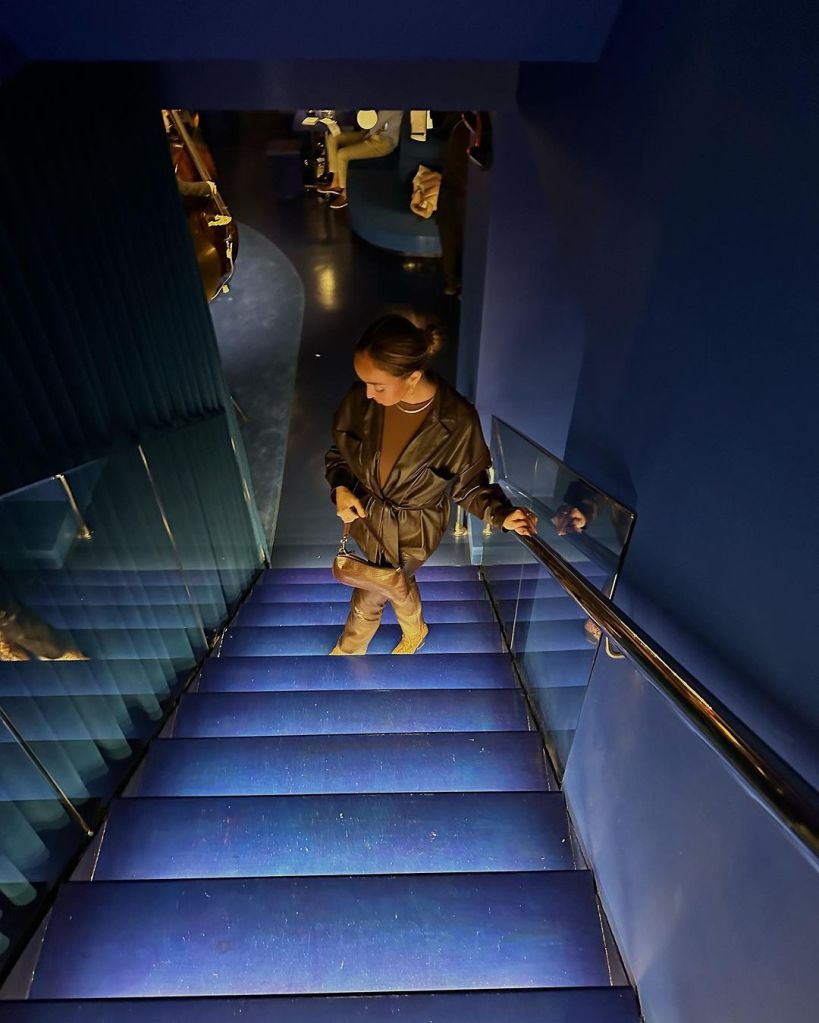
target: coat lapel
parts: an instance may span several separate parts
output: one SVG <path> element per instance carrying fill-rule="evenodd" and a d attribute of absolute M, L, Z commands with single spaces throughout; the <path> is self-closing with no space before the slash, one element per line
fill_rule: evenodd
<path fill-rule="evenodd" d="M 380 496 L 382 492 L 378 478 L 378 465 L 383 424 L 383 408 L 374 401 L 367 400 L 363 415 L 362 444 L 361 454 L 362 466 L 366 476 L 366 486 L 369 491 Z"/>
<path fill-rule="evenodd" d="M 399 456 L 385 484 L 385 490 L 393 477 L 407 465 L 426 465 L 435 454 L 438 448 L 447 442 L 455 427 L 450 390 L 448 386 L 440 378 L 436 378 L 437 392 L 432 408 L 418 431 L 409 441 Z M 430 445 L 431 438 L 435 433 L 439 434 L 434 445 Z"/>

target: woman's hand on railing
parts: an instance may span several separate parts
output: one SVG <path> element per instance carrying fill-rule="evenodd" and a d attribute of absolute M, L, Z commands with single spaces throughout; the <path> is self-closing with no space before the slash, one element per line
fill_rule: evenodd
<path fill-rule="evenodd" d="M 516 507 L 504 520 L 502 524 L 503 528 L 523 536 L 535 536 L 537 533 L 537 525 L 538 519 L 536 515 L 527 509 L 520 507 Z"/>
<path fill-rule="evenodd" d="M 365 511 L 361 502 L 349 488 L 342 486 L 337 486 L 335 493 L 336 513 L 340 519 L 345 523 L 352 523 L 356 518 L 365 518 Z"/>

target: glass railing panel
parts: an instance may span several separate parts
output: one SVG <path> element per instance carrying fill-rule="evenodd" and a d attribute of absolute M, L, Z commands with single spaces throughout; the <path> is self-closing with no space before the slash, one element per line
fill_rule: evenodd
<path fill-rule="evenodd" d="M 72 817 L 52 785 L 0 720 L 0 973 L 13 956 L 40 912 L 44 900 L 59 879 L 66 865 L 76 856 L 86 838 L 84 830 Z"/>
<path fill-rule="evenodd" d="M 611 595 L 629 541 L 635 518 L 633 512 L 604 492 L 559 459 L 500 420 L 492 418 L 492 451 L 496 478 L 514 501 L 531 507 L 538 514 L 540 535 L 562 556 L 591 578 L 602 591 Z"/>
<path fill-rule="evenodd" d="M 91 826 L 98 820 L 105 804 L 125 779 L 207 645 L 201 620 L 189 597 L 187 583 L 138 452 L 133 450 L 79 467 L 60 480 L 45 481 L 0 499 L 0 641 L 0 706 L 22 738 Z"/>
<path fill-rule="evenodd" d="M 599 631 L 533 554 L 512 535 L 496 532 L 483 540 L 482 570 L 537 721 L 558 774 L 562 774 L 570 750 L 599 644 Z M 602 593 L 612 594 L 634 522 L 634 514 L 574 472 L 559 459 L 495 418 L 492 425 L 492 449 L 496 478 L 513 502 L 532 508 L 538 514 L 540 538 Z"/>
<path fill-rule="evenodd" d="M 598 645 L 598 637 L 579 607 L 529 551 L 510 534 L 495 532 L 484 545 L 482 569 L 537 723 L 558 775 L 562 775 L 574 735 Z"/>
<path fill-rule="evenodd" d="M 166 514 L 176 540 L 177 551 L 206 627 L 211 629 L 219 625 L 233 609 L 264 562 L 265 556 L 256 527 L 258 517 L 250 490 L 241 473 L 226 414 L 221 414 L 146 440 L 143 449 L 159 501 Z"/>

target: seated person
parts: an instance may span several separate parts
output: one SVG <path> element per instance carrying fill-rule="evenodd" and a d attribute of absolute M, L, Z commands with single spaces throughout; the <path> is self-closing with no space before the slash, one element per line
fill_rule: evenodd
<path fill-rule="evenodd" d="M 400 137 L 401 125 L 404 111 L 398 110 L 378 110 L 377 115 L 377 122 L 371 129 L 346 132 L 336 135 L 328 134 L 326 143 L 328 167 L 333 177 L 328 185 L 319 185 L 318 192 L 334 194 L 335 198 L 330 205 L 332 209 L 340 209 L 349 205 L 346 190 L 348 165 L 351 160 L 371 159 L 388 155 L 397 147 Z"/>

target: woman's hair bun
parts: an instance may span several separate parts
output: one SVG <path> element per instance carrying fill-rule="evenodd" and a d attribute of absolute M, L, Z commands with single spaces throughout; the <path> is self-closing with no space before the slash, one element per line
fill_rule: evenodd
<path fill-rule="evenodd" d="M 418 371 L 425 372 L 429 360 L 442 348 L 443 334 L 435 324 L 422 328 L 402 315 L 388 314 L 373 322 L 363 333 L 356 346 L 356 352 L 368 354 L 381 368 L 397 377 L 404 377 Z"/>
<path fill-rule="evenodd" d="M 441 348 L 444 340 L 443 333 L 439 327 L 435 325 L 429 325 L 424 328 L 424 334 L 427 345 L 427 357 L 432 358 Z"/>

